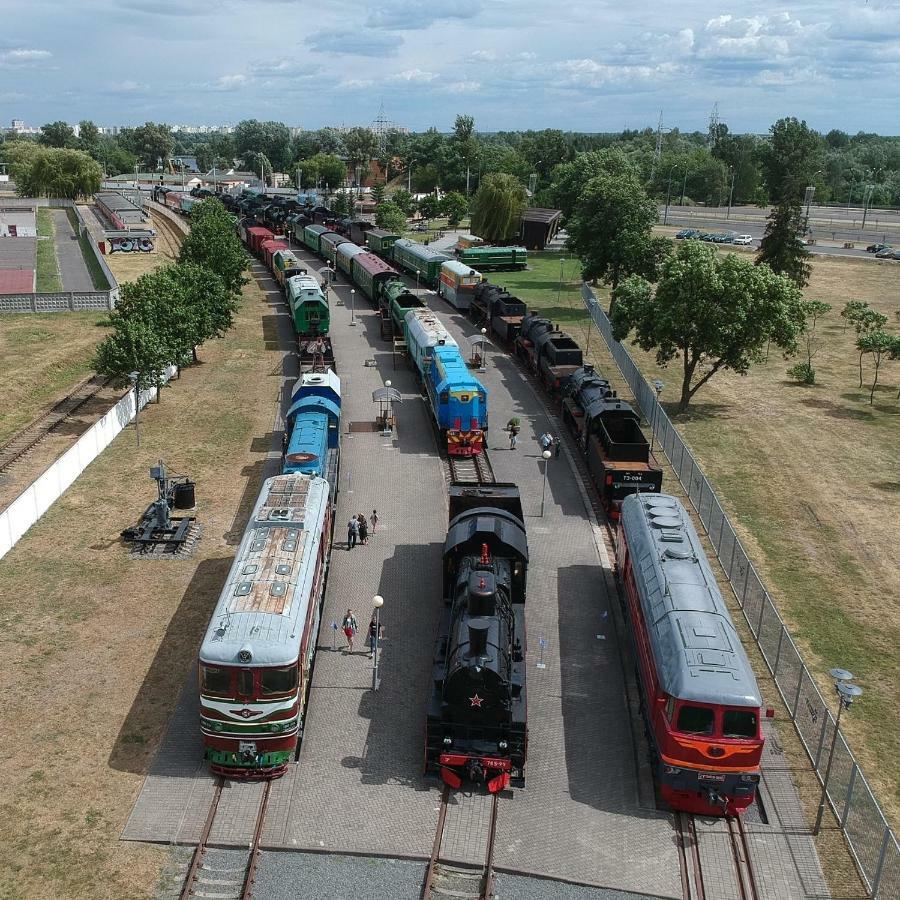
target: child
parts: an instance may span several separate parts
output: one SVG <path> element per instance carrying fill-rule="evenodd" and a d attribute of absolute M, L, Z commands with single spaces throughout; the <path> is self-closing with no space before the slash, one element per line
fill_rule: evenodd
<path fill-rule="evenodd" d="M 376 533 L 378 520 L 379 518 L 376 510 L 373 509 L 372 514 L 370 518 L 371 529 L 373 534 Z"/>

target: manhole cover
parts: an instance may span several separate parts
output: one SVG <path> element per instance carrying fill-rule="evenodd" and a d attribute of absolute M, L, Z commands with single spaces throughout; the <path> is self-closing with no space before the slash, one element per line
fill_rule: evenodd
<path fill-rule="evenodd" d="M 374 432 L 379 430 L 377 423 L 370 421 L 357 421 L 349 423 L 349 430 L 351 433 L 358 432 Z"/>

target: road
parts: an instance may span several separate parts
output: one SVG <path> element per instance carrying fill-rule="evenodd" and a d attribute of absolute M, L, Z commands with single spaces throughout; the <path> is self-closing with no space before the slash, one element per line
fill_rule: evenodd
<path fill-rule="evenodd" d="M 55 209 L 51 209 L 55 228 L 55 242 L 62 288 L 65 291 L 94 291 L 94 285 L 84 260 L 80 243 L 77 239 L 65 209 Z"/>

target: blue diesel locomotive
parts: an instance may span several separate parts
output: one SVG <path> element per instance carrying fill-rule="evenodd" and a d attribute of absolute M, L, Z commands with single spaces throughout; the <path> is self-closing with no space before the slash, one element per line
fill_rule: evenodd
<path fill-rule="evenodd" d="M 432 412 L 442 436 L 446 436 L 448 455 L 472 456 L 484 452 L 487 427 L 487 392 L 483 385 L 469 373 L 455 341 L 432 311 L 427 309 L 410 309 L 404 320 L 404 330 L 409 354 L 425 386 Z"/>
<path fill-rule="evenodd" d="M 323 477 L 334 487 L 338 476 L 341 399 L 340 379 L 330 368 L 326 372 L 306 372 L 298 379 L 293 389 L 291 405 L 285 420 L 285 441 L 282 471 L 285 475 L 298 473 Z"/>

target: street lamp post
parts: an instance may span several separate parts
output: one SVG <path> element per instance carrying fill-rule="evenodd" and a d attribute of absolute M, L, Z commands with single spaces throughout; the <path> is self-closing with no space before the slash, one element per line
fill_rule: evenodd
<path fill-rule="evenodd" d="M 378 668 L 378 655 L 380 631 L 380 611 L 384 603 L 384 598 L 380 595 L 375 595 L 372 600 L 372 606 L 374 611 L 375 623 L 375 631 L 372 648 L 373 660 L 372 683 L 372 690 L 377 691 L 379 687 Z"/>
<path fill-rule="evenodd" d="M 419 287 L 420 271 L 418 268 L 416 271 L 416 292 L 418 295 Z"/>
<path fill-rule="evenodd" d="M 829 673 L 835 682 L 835 688 L 838 695 L 839 703 L 838 713 L 833 732 L 828 761 L 822 787 L 822 792 L 813 833 L 815 835 L 819 835 L 827 799 L 827 792 L 842 712 L 845 708 L 849 708 L 855 699 L 861 696 L 863 692 L 861 688 L 856 685 L 850 683 L 854 677 L 851 672 L 838 668 L 832 668 Z"/>
<path fill-rule="evenodd" d="M 665 384 L 659 379 L 655 379 L 653 385 L 656 392 L 657 405 L 654 410 L 653 422 L 651 424 L 651 441 L 650 452 L 653 454 L 656 425 L 659 407 L 659 399 Z"/>
<path fill-rule="evenodd" d="M 874 184 L 867 184 L 865 191 L 863 209 L 863 216 L 861 226 L 861 231 L 864 231 L 865 227 L 868 210 L 872 195 L 874 191 Z"/>
<path fill-rule="evenodd" d="M 552 455 L 550 450 L 544 450 L 541 455 L 544 461 L 543 474 L 542 490 L 541 509 L 540 516 L 543 517 L 544 513 L 545 494 L 547 477 L 547 472 L 550 460 Z"/>
<path fill-rule="evenodd" d="M 672 174 L 677 170 L 678 166 L 674 166 L 670 171 L 667 183 L 667 191 L 663 225 L 667 225 L 668 212 L 669 208 L 671 183 Z"/>
<path fill-rule="evenodd" d="M 351 319 L 350 326 L 356 326 L 355 317 L 355 289 L 350 289 L 351 307 Z"/>
<path fill-rule="evenodd" d="M 482 326 L 481 331 L 482 338 L 481 343 L 481 364 L 479 370 L 480 373 L 486 373 L 486 354 L 487 338 L 486 340 L 487 329 Z"/>
<path fill-rule="evenodd" d="M 565 258 L 560 257 L 560 269 L 558 287 L 557 302 L 558 306 L 560 303 L 561 287 L 562 285 L 564 268 Z"/>
<path fill-rule="evenodd" d="M 679 206 L 683 207 L 686 187 L 686 181 L 688 174 L 687 167 L 684 173 Z"/>
<path fill-rule="evenodd" d="M 733 195 L 735 176 L 735 170 L 733 166 L 730 167 L 731 173 L 731 181 L 729 195 L 728 206 L 727 210 L 726 219 L 730 219 L 730 214 L 732 205 Z"/>
<path fill-rule="evenodd" d="M 386 424 L 390 423 L 390 426 L 385 428 L 385 431 L 392 431 L 393 426 L 392 413 L 392 403 L 390 391 L 392 384 L 391 380 L 385 380 L 385 386 L 387 389 L 387 411 L 388 418 Z"/>

